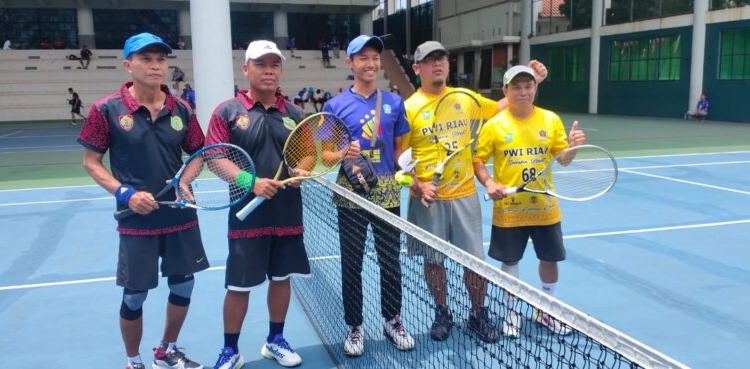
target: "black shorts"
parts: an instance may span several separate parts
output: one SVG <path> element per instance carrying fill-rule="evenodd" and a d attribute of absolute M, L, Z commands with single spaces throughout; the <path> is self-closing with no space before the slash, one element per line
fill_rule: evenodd
<path fill-rule="evenodd" d="M 72 113 L 81 114 L 81 107 L 79 106 L 75 107 L 72 107 L 71 110 Z"/>
<path fill-rule="evenodd" d="M 119 255 L 117 273 L 117 285 L 137 291 L 144 291 L 158 286 L 158 273 L 161 272 L 163 277 L 174 276 L 186 276 L 208 268 L 209 264 L 203 246 L 199 227 L 194 227 L 181 231 L 162 235 L 150 236 L 142 236 L 120 235 Z M 161 257 L 161 265 L 159 266 L 159 257 Z"/>
<path fill-rule="evenodd" d="M 311 272 L 308 257 L 304 246 L 302 234 L 293 236 L 267 236 L 255 238 L 249 238 L 229 239 L 229 250 L 226 269 L 225 288 L 235 291 L 248 291 L 263 284 L 268 280 L 284 280 L 293 275 L 309 277 Z"/>
<path fill-rule="evenodd" d="M 565 260 L 566 256 L 566 252 L 564 247 L 561 227 L 561 223 L 559 222 L 551 225 L 539 226 L 507 227 L 502 227 L 492 226 L 490 245 L 488 255 L 492 258 L 504 262 L 512 262 L 521 260 L 530 237 L 532 241 L 538 260 L 554 262 Z"/>

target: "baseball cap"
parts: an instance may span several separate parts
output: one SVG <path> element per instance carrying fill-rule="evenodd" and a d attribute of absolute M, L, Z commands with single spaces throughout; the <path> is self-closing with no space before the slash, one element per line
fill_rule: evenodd
<path fill-rule="evenodd" d="M 435 51 L 441 51 L 448 55 L 448 52 L 442 44 L 436 41 L 426 41 L 418 46 L 415 52 L 414 57 L 415 62 L 418 63 L 424 59 L 427 55 Z"/>
<path fill-rule="evenodd" d="M 245 54 L 245 63 L 252 59 L 253 60 L 258 59 L 267 54 L 274 54 L 279 56 L 282 61 L 285 61 L 285 58 L 274 42 L 266 40 L 258 40 L 252 42 L 249 44 Z"/>
<path fill-rule="evenodd" d="M 125 42 L 123 52 L 124 58 L 127 59 L 132 54 L 151 46 L 157 46 L 163 49 L 168 54 L 172 52 L 172 48 L 159 37 L 150 33 L 145 33 L 145 32 L 130 37 Z"/>
<path fill-rule="evenodd" d="M 507 70 L 504 75 L 503 80 L 503 86 L 507 86 L 513 79 L 519 75 L 524 74 L 531 76 L 533 78 L 535 78 L 535 73 L 530 67 L 522 65 L 516 65 Z"/>
<path fill-rule="evenodd" d="M 356 54 L 360 52 L 365 46 L 375 46 L 379 53 L 384 49 L 384 45 L 382 41 L 379 37 L 365 35 L 361 35 L 351 40 L 347 48 L 347 56 L 351 56 Z"/>

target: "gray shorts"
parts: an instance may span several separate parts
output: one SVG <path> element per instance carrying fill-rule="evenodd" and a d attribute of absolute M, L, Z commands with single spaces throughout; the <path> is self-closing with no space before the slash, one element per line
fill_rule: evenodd
<path fill-rule="evenodd" d="M 492 227 L 489 254 L 491 258 L 504 262 L 512 262 L 521 260 L 525 251 L 529 238 L 532 240 L 538 260 L 554 262 L 565 260 L 566 256 L 566 252 L 564 247 L 561 227 L 561 223 L 559 222 L 551 225 L 537 226 L 509 227 Z"/>
<path fill-rule="evenodd" d="M 482 219 L 479 201 L 476 194 L 459 199 L 433 202 L 428 209 L 423 205 L 419 197 L 410 197 L 407 218 L 410 222 L 482 260 L 485 260 L 482 232 Z M 415 256 L 419 255 L 424 256 L 425 260 L 441 264 L 446 256 L 420 243 L 408 242 L 409 255 Z"/>
<path fill-rule="evenodd" d="M 229 251 L 227 259 L 225 286 L 228 290 L 237 291 L 249 291 L 264 284 L 268 280 L 285 280 L 293 275 L 309 277 L 311 273 L 308 257 L 305 248 L 302 234 L 292 236 L 268 236 L 252 238 L 229 239 Z"/>
<path fill-rule="evenodd" d="M 200 229 L 196 226 L 185 230 L 161 235 L 145 236 L 120 235 L 119 253 L 116 283 L 120 286 L 137 291 L 144 291 L 158 287 L 158 273 L 161 272 L 163 277 L 176 276 L 186 276 L 208 268 L 209 265 L 201 239 Z M 159 266 L 159 257 L 161 257 L 161 265 Z"/>

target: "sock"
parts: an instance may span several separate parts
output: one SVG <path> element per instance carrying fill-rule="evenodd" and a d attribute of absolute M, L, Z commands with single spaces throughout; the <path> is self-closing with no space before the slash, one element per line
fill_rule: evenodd
<path fill-rule="evenodd" d="M 142 361 L 139 354 L 133 357 L 129 357 L 127 358 L 128 364 L 142 364 Z"/>
<path fill-rule="evenodd" d="M 269 321 L 269 334 L 267 338 L 268 343 L 272 342 L 275 336 L 283 334 L 284 324 L 286 323 L 282 322 L 278 323 L 272 322 Z"/>
<path fill-rule="evenodd" d="M 555 295 L 555 291 L 557 283 L 548 283 L 542 282 L 542 290 L 547 294 L 553 296 Z"/>
<path fill-rule="evenodd" d="M 239 353 L 238 344 L 240 334 L 239 332 L 237 333 L 225 333 L 224 336 L 225 347 L 227 347 L 232 348 L 232 349 L 235 354 Z"/>
<path fill-rule="evenodd" d="M 166 347 L 165 352 L 167 352 L 175 350 L 176 346 L 176 342 L 169 342 Z"/>
<path fill-rule="evenodd" d="M 507 308 L 507 311 L 516 311 L 517 298 L 509 293 L 505 291 L 503 298 L 503 300 Z M 505 263 L 501 263 L 501 270 L 519 279 L 519 268 L 518 264 L 513 265 L 509 265 Z"/>

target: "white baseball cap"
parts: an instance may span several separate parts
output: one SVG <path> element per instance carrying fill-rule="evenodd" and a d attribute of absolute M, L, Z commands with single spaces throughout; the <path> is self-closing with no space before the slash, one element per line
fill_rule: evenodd
<path fill-rule="evenodd" d="M 535 78 L 534 70 L 527 66 L 521 65 L 516 65 L 507 70 L 504 75 L 503 80 L 503 86 L 506 86 L 511 83 L 514 78 L 520 75 L 525 74 Z"/>
<path fill-rule="evenodd" d="M 285 58 L 274 42 L 266 40 L 258 40 L 252 42 L 249 44 L 245 54 L 245 64 L 250 60 L 254 60 L 258 59 L 267 54 L 274 54 L 279 56 L 282 61 L 285 61 Z"/>

